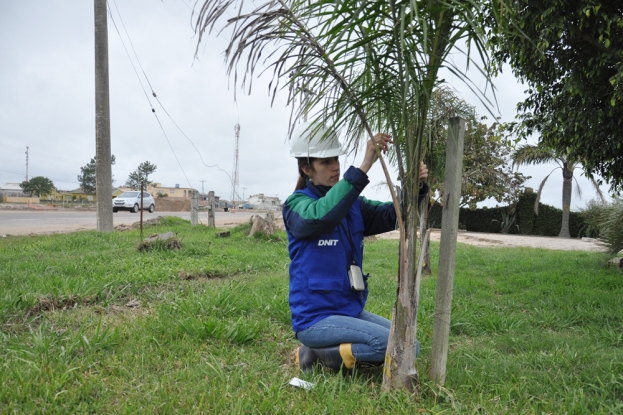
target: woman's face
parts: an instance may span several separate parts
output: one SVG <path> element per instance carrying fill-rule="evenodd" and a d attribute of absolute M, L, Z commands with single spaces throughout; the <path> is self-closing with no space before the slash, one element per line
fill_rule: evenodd
<path fill-rule="evenodd" d="M 305 172 L 311 179 L 314 185 L 334 186 L 340 179 L 340 165 L 338 157 L 331 157 L 329 158 L 322 158 L 313 160 L 312 165 L 312 169 L 308 168 L 305 168 Z"/>

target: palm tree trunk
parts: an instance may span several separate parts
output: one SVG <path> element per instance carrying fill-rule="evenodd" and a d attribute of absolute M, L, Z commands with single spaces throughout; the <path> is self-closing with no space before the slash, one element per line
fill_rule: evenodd
<path fill-rule="evenodd" d="M 432 270 L 430 262 L 430 244 L 424 244 L 424 239 L 426 235 L 426 230 L 429 229 L 429 216 L 430 200 L 430 196 L 431 195 L 427 194 L 422 201 L 421 205 L 420 226 L 420 233 L 419 237 L 420 241 L 420 247 L 424 247 L 424 262 L 422 265 L 422 273 L 425 275 L 432 275 Z"/>
<path fill-rule="evenodd" d="M 386 391 L 405 388 L 412 392 L 419 391 L 419 382 L 416 364 L 416 346 L 417 314 L 419 295 L 415 295 L 416 254 L 417 222 L 417 209 L 407 209 L 405 224 L 405 249 L 400 249 L 399 263 L 398 292 L 392 315 L 392 321 L 385 360 L 382 389 Z"/>
<path fill-rule="evenodd" d="M 562 207 L 562 223 L 560 232 L 559 237 L 566 238 L 570 238 L 569 224 L 570 208 L 572 193 L 572 188 L 573 170 L 569 169 L 567 163 L 565 163 L 563 169 L 563 176 Z"/>

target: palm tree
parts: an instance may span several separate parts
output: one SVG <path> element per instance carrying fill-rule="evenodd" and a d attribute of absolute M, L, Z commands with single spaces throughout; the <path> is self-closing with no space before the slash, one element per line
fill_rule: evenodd
<path fill-rule="evenodd" d="M 288 90 L 288 104 L 292 106 L 291 128 L 300 119 L 308 116 L 324 120 L 343 133 L 350 148 L 358 148 L 361 137 L 372 137 L 374 131 L 390 131 L 395 143 L 387 159 L 397 167 L 404 206 L 402 213 L 386 163 L 380 159 L 397 211 L 400 233 L 398 292 L 394 309 L 383 385 L 383 389 L 406 388 L 411 390 L 417 387 L 418 377 L 415 360 L 419 283 L 416 279 L 416 232 L 418 224 L 417 195 L 419 191 L 419 166 L 426 148 L 425 130 L 433 91 L 443 81 L 438 78 L 440 68 L 445 67 L 475 90 L 479 89 L 448 57 L 451 52 L 465 53 L 459 48 L 467 42 L 467 51 L 476 51 L 483 62 L 489 61 L 486 50 L 488 29 L 505 20 L 499 16 L 509 8 L 510 0 L 431 0 L 424 2 L 405 0 L 370 1 L 360 0 L 271 0 L 252 2 L 253 10 L 238 0 L 205 0 L 196 15 L 195 28 L 200 43 L 204 34 L 213 30 L 219 22 L 224 21 L 219 33 L 227 32 L 231 39 L 224 56 L 229 73 L 236 83 L 250 92 L 253 77 L 257 72 L 271 71 L 273 76 L 268 90 L 274 98 L 280 89 Z"/>
<path fill-rule="evenodd" d="M 569 215 L 572 196 L 572 183 L 574 179 L 574 170 L 581 166 L 581 161 L 572 159 L 563 152 L 541 145 L 531 145 L 527 144 L 519 146 L 512 154 L 511 158 L 513 162 L 513 167 L 521 165 L 532 165 L 548 163 L 554 163 L 558 164 L 543 180 L 540 185 L 538 190 L 534 208 L 537 215 L 540 198 L 543 188 L 547 180 L 554 171 L 558 169 L 562 170 L 563 181 L 562 204 L 562 223 L 559 237 L 566 238 L 570 238 L 569 225 Z M 589 177 L 590 182 L 594 187 L 597 194 L 603 202 L 605 200 L 597 182 L 593 179 Z M 581 190 L 576 180 L 576 187 L 579 195 L 581 198 Z"/>

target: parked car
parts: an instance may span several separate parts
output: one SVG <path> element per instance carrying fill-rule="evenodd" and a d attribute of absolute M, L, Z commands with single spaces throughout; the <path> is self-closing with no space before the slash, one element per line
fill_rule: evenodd
<path fill-rule="evenodd" d="M 127 210 L 134 213 L 138 212 L 141 206 L 141 191 L 126 191 L 113 199 L 113 212 L 117 212 L 120 210 Z M 152 214 L 155 210 L 155 201 L 151 194 L 147 192 L 143 192 L 143 210 L 147 210 Z"/>

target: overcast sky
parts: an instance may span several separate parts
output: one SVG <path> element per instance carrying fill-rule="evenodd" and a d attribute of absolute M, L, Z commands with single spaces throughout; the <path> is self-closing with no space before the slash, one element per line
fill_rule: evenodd
<path fill-rule="evenodd" d="M 231 183 L 227 174 L 212 166 L 217 165 L 231 175 L 234 157 L 234 125 L 240 123 L 239 160 L 239 185 L 241 197 L 261 193 L 283 199 L 293 191 L 297 176 L 295 161 L 289 155 L 287 136 L 289 109 L 285 107 L 285 98 L 277 99 L 272 107 L 267 92 L 268 78 L 255 80 L 251 96 L 238 92 L 236 102 L 227 77 L 222 55 L 227 39 L 213 35 L 200 44 L 198 59 L 193 58 L 198 43 L 191 25 L 191 3 L 183 0 L 120 0 L 109 2 L 115 22 L 134 61 L 134 69 L 112 20 L 108 21 L 109 41 L 111 140 L 116 163 L 112 168 L 115 184 L 121 186 L 141 162 L 148 161 L 157 165 L 157 171 L 149 178 L 166 186 L 181 186 L 214 191 L 225 200 L 231 197 Z M 1 0 L 0 6 L 0 183 L 24 181 L 26 173 L 26 147 L 29 146 L 28 177 L 43 176 L 50 178 L 59 189 L 70 190 L 78 187 L 77 175 L 95 154 L 94 37 L 93 1 L 57 0 Z M 504 121 L 511 121 L 525 89 L 508 70 L 496 82 L 500 115 Z M 542 202 L 561 207 L 562 175 L 555 171 L 546 185 Z M 487 113 L 472 93 L 456 79 L 448 75 L 447 80 L 482 116 Z M 574 194 L 572 210 L 582 207 L 594 195 L 588 182 L 576 169 L 576 176 L 584 192 L 582 201 Z M 519 169 L 533 178 L 526 184 L 535 188 L 555 165 Z M 371 185 L 363 193 L 370 199 L 389 200 L 389 192 L 373 189 Z M 378 162 L 370 173 L 372 185 L 384 179 Z M 142 67 L 139 67 L 117 12 L 117 6 Z M 349 164 L 359 165 L 361 159 L 348 156 L 342 162 L 344 171 Z M 152 87 L 164 109 L 151 95 Z"/>

